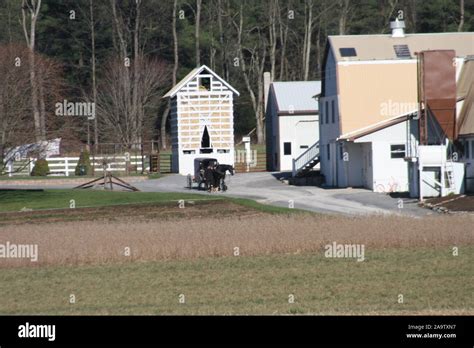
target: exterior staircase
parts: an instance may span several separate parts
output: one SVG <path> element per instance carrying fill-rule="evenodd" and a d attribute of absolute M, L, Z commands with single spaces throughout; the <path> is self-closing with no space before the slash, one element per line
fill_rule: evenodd
<path fill-rule="evenodd" d="M 304 152 L 300 156 L 293 160 L 293 166 L 292 177 L 302 177 L 309 172 L 312 168 L 318 164 L 320 160 L 319 141 L 316 142 Z"/>

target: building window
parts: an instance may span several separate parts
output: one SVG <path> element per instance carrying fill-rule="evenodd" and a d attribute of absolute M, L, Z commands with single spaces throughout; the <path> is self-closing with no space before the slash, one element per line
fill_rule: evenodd
<path fill-rule="evenodd" d="M 204 128 L 204 129 L 201 140 L 201 148 L 210 148 L 210 136 L 206 125 Z"/>
<path fill-rule="evenodd" d="M 344 151 L 343 144 L 339 144 L 339 148 L 340 160 L 343 160 L 344 158 Z"/>
<path fill-rule="evenodd" d="M 474 159 L 474 141 L 471 141 L 471 147 L 472 145 L 471 150 L 471 159 Z"/>
<path fill-rule="evenodd" d="M 330 144 L 327 144 L 326 147 L 327 155 L 327 159 L 330 160 Z"/>
<path fill-rule="evenodd" d="M 397 144 L 395 145 L 391 145 L 390 149 L 391 153 L 391 157 L 392 159 L 401 158 L 405 158 L 406 154 L 405 144 Z"/>
<path fill-rule="evenodd" d="M 464 146 L 464 157 L 465 159 L 469 159 L 470 157 L 470 143 L 469 141 L 465 141 Z"/>
<path fill-rule="evenodd" d="M 211 78 L 209 77 L 203 77 L 199 79 L 199 89 L 201 90 L 205 90 L 210 91 L 211 89 Z"/>
<path fill-rule="evenodd" d="M 325 123 L 328 124 L 329 122 L 329 104 L 327 100 L 325 103 L 325 116 L 326 118 Z"/>
<path fill-rule="evenodd" d="M 291 142 L 284 142 L 284 155 L 291 155 Z"/>
<path fill-rule="evenodd" d="M 300 149 L 307 149 L 310 147 L 307 145 L 300 145 Z"/>
<path fill-rule="evenodd" d="M 333 100 L 331 101 L 332 117 L 332 123 L 335 123 L 335 101 Z"/>
<path fill-rule="evenodd" d="M 325 103 L 321 102 L 320 118 L 320 123 L 323 124 L 324 124 L 324 113 L 325 107 L 324 109 L 324 104 Z"/>

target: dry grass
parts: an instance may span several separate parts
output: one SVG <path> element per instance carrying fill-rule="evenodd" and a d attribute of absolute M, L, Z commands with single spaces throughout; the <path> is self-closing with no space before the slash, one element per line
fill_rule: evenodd
<path fill-rule="evenodd" d="M 310 252 L 323 252 L 324 245 L 332 242 L 365 244 L 366 259 L 370 259 L 370 250 L 378 250 L 386 248 L 437 247 L 474 244 L 474 216 L 442 216 L 419 219 L 377 216 L 353 218 L 313 215 L 262 215 L 261 216 L 212 218 L 192 218 L 188 219 L 140 222 L 128 217 L 119 221 L 105 222 L 97 221 L 75 222 L 64 222 L 60 224 L 23 225 L 0 227 L 0 243 L 38 244 L 39 254 L 39 262 L 33 263 L 28 260 L 8 259 L 0 259 L 0 267 L 51 265 L 69 265 L 135 261 L 170 260 L 233 255 L 234 248 L 238 247 L 242 256 L 278 254 L 296 254 Z M 131 248 L 131 257 L 124 256 L 125 247 Z"/>

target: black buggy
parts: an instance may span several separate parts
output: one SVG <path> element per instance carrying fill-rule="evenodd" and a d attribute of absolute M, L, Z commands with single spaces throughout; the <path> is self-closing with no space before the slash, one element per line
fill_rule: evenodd
<path fill-rule="evenodd" d="M 228 170 L 232 176 L 234 174 L 234 170 L 232 166 L 219 164 L 216 158 L 196 158 L 194 161 L 194 177 L 188 174 L 187 181 L 187 186 L 190 190 L 193 186 L 193 183 L 197 183 L 197 188 L 201 190 L 203 185 L 206 190 L 210 192 L 215 191 L 226 191 L 227 187 L 225 180 L 226 173 Z"/>

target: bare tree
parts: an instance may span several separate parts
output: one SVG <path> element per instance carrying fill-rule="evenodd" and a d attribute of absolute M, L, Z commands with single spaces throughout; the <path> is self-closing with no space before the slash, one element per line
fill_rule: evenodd
<path fill-rule="evenodd" d="M 196 0 L 195 24 L 195 47 L 196 63 L 197 68 L 201 65 L 200 60 L 200 26 L 202 2 L 202 0 Z"/>
<path fill-rule="evenodd" d="M 99 121 L 102 136 L 109 140 L 119 141 L 129 147 L 133 146 L 143 133 L 146 127 L 152 125 L 147 123 L 147 120 L 151 122 L 153 116 L 147 111 L 151 106 L 160 97 L 161 89 L 168 79 L 168 71 L 166 65 L 161 61 L 138 58 L 141 61 L 136 66 L 138 70 L 135 70 L 135 65 L 131 69 L 124 66 L 120 59 L 113 59 L 107 65 L 104 72 L 104 78 L 99 82 L 97 100 L 97 110 L 101 117 Z M 132 112 L 133 105 L 130 101 L 132 95 L 136 95 L 137 101 L 137 112 L 140 116 L 137 121 L 136 115 Z M 129 83 L 130 80 L 139 82 L 135 85 Z M 137 92 L 132 90 L 137 87 Z"/>
<path fill-rule="evenodd" d="M 0 85 L 0 172 L 4 172 L 5 166 L 4 155 L 7 148 L 19 145 L 23 142 L 32 142 L 36 140 L 34 137 L 30 139 L 30 134 L 34 134 L 34 128 L 29 127 L 30 123 L 27 116 L 31 108 L 31 103 L 28 95 L 31 89 L 30 76 L 30 71 L 21 65 L 14 66 L 15 60 L 29 57 L 29 50 L 20 46 L 12 45 L 7 46 L 0 46 L 0 74 L 2 77 L 2 82 Z"/>
<path fill-rule="evenodd" d="M 259 144 L 263 144 L 265 140 L 264 135 L 264 125 L 263 102 L 264 98 L 263 74 L 265 67 L 265 63 L 267 52 L 267 43 L 260 27 L 253 27 L 244 34 L 244 26 L 243 5 L 241 2 L 240 7 L 238 24 L 233 18 L 233 23 L 237 32 L 237 42 L 239 62 L 246 87 L 249 93 L 253 110 L 255 114 L 257 140 Z M 252 35 L 256 35 L 255 42 L 252 47 L 248 47 L 243 44 L 243 34 Z M 247 64 L 244 52 L 250 56 L 248 66 Z M 252 40 L 246 40 L 247 43 Z"/>
<path fill-rule="evenodd" d="M 22 0 L 22 24 L 26 42 L 29 49 L 29 69 L 31 89 L 31 99 L 35 130 L 36 141 L 45 140 L 45 134 L 44 123 L 41 119 L 38 91 L 38 86 L 36 74 L 35 55 L 36 25 L 41 5 L 41 0 Z M 27 28 L 28 24 L 29 20 L 29 29 Z"/>
<path fill-rule="evenodd" d="M 177 28 L 177 12 L 178 0 L 173 1 L 172 23 L 173 45 L 173 51 L 174 61 L 172 73 L 172 85 L 175 86 L 177 82 L 177 74 L 179 63 L 178 41 Z M 169 100 L 165 110 L 162 116 L 161 121 L 161 127 L 160 131 L 161 141 L 161 149 L 167 149 L 166 132 L 166 123 L 169 115 L 170 109 L 170 105 Z"/>
<path fill-rule="evenodd" d="M 276 27 L 277 19 L 278 4 L 278 0 L 270 0 L 268 12 L 269 16 L 269 34 L 270 48 L 269 57 L 270 55 L 271 75 L 274 79 L 276 68 L 276 58 L 277 36 L 277 31 Z"/>
<path fill-rule="evenodd" d="M 460 0 L 460 19 L 458 27 L 458 32 L 462 32 L 463 30 L 464 23 L 465 17 L 465 9 L 464 0 Z"/>
<path fill-rule="evenodd" d="M 347 27 L 347 23 L 349 14 L 351 9 L 350 2 L 350 0 L 338 0 L 339 8 L 339 35 L 345 35 Z"/>
<path fill-rule="evenodd" d="M 284 23 L 281 15 L 278 16 L 281 47 L 280 50 L 280 66 L 279 79 L 282 80 L 287 79 L 284 77 L 286 58 L 287 39 L 288 37 L 289 25 L 288 20 L 289 22 L 290 1 L 288 1 L 286 11 L 284 16 L 286 19 Z"/>
<path fill-rule="evenodd" d="M 92 69 L 91 73 L 92 77 L 92 101 L 95 105 L 97 101 L 97 92 L 96 69 L 96 63 L 95 32 L 95 28 L 94 13 L 93 0 L 89 0 L 90 29 L 91 41 L 91 65 Z M 96 113 L 94 120 L 94 143 L 96 150 L 99 144 L 98 125 L 98 116 Z"/>
<path fill-rule="evenodd" d="M 303 80 L 308 81 L 309 71 L 311 47 L 311 43 L 313 30 L 313 0 L 305 0 L 305 29 L 303 51 Z"/>
<path fill-rule="evenodd" d="M 31 85 L 29 65 L 21 63 L 29 59 L 30 51 L 29 47 L 12 44 L 0 46 L 0 76 L 2 76 L 2 82 L 0 85 L 0 172 L 4 172 L 6 164 L 3 157 L 7 149 L 26 144 L 32 144 L 38 142 L 35 131 L 35 124 L 31 122 L 30 117 L 32 109 L 31 100 Z M 44 91 L 44 100 L 45 105 L 49 110 L 58 98 L 62 89 L 60 74 L 60 66 L 54 61 L 35 53 L 35 62 L 37 70 L 42 71 L 42 74 L 37 76 L 37 84 L 41 85 Z M 50 123 L 55 126 L 53 118 Z"/>

